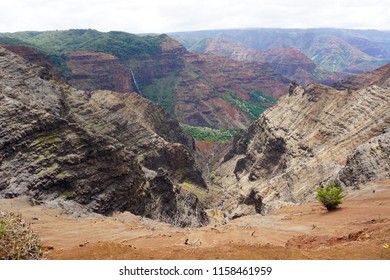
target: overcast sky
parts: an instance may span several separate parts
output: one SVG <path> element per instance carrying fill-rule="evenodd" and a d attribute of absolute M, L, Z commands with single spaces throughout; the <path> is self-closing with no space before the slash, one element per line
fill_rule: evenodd
<path fill-rule="evenodd" d="M 61 30 L 75 28 L 90 28 L 102 31 L 124 31 L 132 33 L 160 33 L 178 31 L 257 27 L 305 28 L 316 27 L 327 27 L 361 29 L 373 29 L 390 30 L 390 0 L 314 0 L 233 0 L 108 0 L 1 0 L 0 9 L 0 32 L 8 32 L 34 30 L 40 31 L 47 30 Z"/>

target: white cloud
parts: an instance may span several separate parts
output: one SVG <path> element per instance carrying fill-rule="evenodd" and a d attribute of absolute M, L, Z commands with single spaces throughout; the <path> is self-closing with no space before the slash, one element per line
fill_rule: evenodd
<path fill-rule="evenodd" d="M 0 4 L 0 32 L 30 30 L 48 30 L 78 28 L 93 28 L 103 31 L 118 30 L 136 33 L 156 32 L 157 33 L 186 30 L 212 29 L 258 27 L 299 27 L 303 28 L 316 27 L 327 27 L 373 29 L 390 29 L 389 5 L 387 0 L 368 0 L 364 1 L 348 0 L 343 1 L 331 0 L 319 0 L 315 1 L 303 0 L 290 1 L 284 0 L 261 1 L 257 0 L 168 0 L 139 0 L 135 1 L 121 0 L 13 0 Z"/>

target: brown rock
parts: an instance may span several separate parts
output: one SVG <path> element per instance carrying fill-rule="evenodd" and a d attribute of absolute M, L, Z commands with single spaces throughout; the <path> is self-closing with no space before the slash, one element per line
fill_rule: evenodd
<path fill-rule="evenodd" d="M 67 56 L 67 65 L 70 69 L 71 73 L 69 77 L 69 81 L 71 85 L 79 89 L 88 90 L 110 90 L 120 92 L 132 92 L 136 90 L 133 82 L 131 73 L 119 59 L 113 55 L 95 52 L 73 52 Z"/>
<path fill-rule="evenodd" d="M 313 199 L 316 188 L 324 182 L 331 180 L 341 180 L 347 187 L 357 185 L 364 182 L 388 177 L 389 161 L 388 140 L 390 135 L 386 132 L 390 124 L 388 109 L 390 102 L 390 94 L 389 89 L 373 86 L 356 91 L 338 91 L 332 88 L 319 85 L 310 85 L 305 88 L 297 87 L 294 95 L 282 97 L 278 104 L 265 112 L 248 130 L 247 134 L 235 140 L 233 148 L 217 171 L 220 176 L 218 183 L 227 187 L 226 193 L 235 193 L 230 200 L 230 205 L 241 204 L 240 196 L 247 196 L 254 188 L 262 200 L 265 212 L 281 206 Z"/>
<path fill-rule="evenodd" d="M 102 214 L 108 214 L 118 211 L 130 211 L 135 214 L 167 222 L 177 226 L 197 227 L 207 223 L 207 218 L 203 206 L 192 192 L 180 192 L 174 185 L 185 180 L 199 187 L 206 187 L 201 175 L 192 156 L 191 147 L 186 147 L 188 138 L 181 134 L 171 135 L 171 131 L 180 131 L 178 124 L 167 115 L 161 114 L 161 109 L 153 109 L 151 103 L 135 93 L 116 93 L 109 91 L 86 92 L 42 79 L 39 75 L 42 68 L 28 63 L 20 57 L 0 47 L 0 85 L 2 96 L 0 107 L 0 196 L 8 198 L 26 194 L 36 201 L 47 202 L 77 216 L 89 215 L 90 211 Z M 163 175 L 151 171 L 149 177 L 146 170 L 164 168 L 169 171 Z M 167 126 L 158 133 L 153 129 L 164 127 L 164 118 Z"/>

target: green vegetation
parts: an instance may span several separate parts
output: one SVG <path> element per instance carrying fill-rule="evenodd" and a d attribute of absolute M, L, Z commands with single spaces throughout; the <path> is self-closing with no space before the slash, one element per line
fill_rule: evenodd
<path fill-rule="evenodd" d="M 204 201 L 206 199 L 207 195 L 207 190 L 200 188 L 195 185 L 194 185 L 187 181 L 186 181 L 181 184 L 180 185 L 181 188 L 186 190 L 190 192 L 195 194 L 201 201 Z"/>
<path fill-rule="evenodd" d="M 34 164 L 40 164 L 44 161 L 56 158 L 57 156 L 58 148 L 58 144 L 62 142 L 61 138 L 54 134 L 52 135 L 38 135 L 34 140 L 31 145 L 35 149 L 38 154 L 38 157 Z"/>
<path fill-rule="evenodd" d="M 39 238 L 21 218 L 21 216 L 13 213 L 5 213 L 0 211 L 0 260 L 17 260 L 40 259 L 42 258 L 42 253 L 41 246 Z"/>
<path fill-rule="evenodd" d="M 58 173 L 56 176 L 56 178 L 61 180 L 66 178 L 70 177 L 70 174 L 68 172 L 64 171 L 65 172 Z"/>
<path fill-rule="evenodd" d="M 206 127 L 190 126 L 191 125 L 180 124 L 181 129 L 186 133 L 189 134 L 196 139 L 206 141 L 222 142 L 226 142 L 232 139 L 240 130 L 241 129 L 234 128 L 230 128 L 214 129 Z"/>
<path fill-rule="evenodd" d="M 53 165 L 40 171 L 38 174 L 38 177 L 42 177 L 44 176 L 53 174 L 59 167 L 60 166 L 56 163 L 53 164 Z"/>
<path fill-rule="evenodd" d="M 322 187 L 317 189 L 317 194 L 316 198 L 326 207 L 328 211 L 331 211 L 335 209 L 342 203 L 342 199 L 346 196 L 343 192 L 343 190 L 339 184 L 333 182 L 328 184 L 323 189 Z"/>
<path fill-rule="evenodd" d="M 271 104 L 275 104 L 276 100 L 273 98 L 263 93 L 258 89 L 249 92 L 249 100 L 244 100 L 239 97 L 236 92 L 232 91 L 227 91 L 222 97 L 225 101 L 241 110 L 247 114 L 251 121 L 255 121 Z"/>
<path fill-rule="evenodd" d="M 209 38 L 203 39 L 189 37 L 175 36 L 175 39 L 179 41 L 180 43 L 186 47 L 188 51 L 193 52 L 205 52 L 212 39 Z"/>
<path fill-rule="evenodd" d="M 61 138 L 55 135 L 40 135 L 33 141 L 33 145 L 35 145 L 39 147 L 43 145 L 49 144 L 50 145 L 59 142 L 63 141 L 62 140 Z"/>
<path fill-rule="evenodd" d="M 19 46 L 26 46 L 34 48 L 34 45 L 28 43 L 18 39 L 7 37 L 9 36 L 1 36 L 1 33 L 0 35 L 0 43 L 3 43 L 8 45 Z"/>
<path fill-rule="evenodd" d="M 59 31 L 33 32 L 20 32 L 7 34 L 8 38 L 27 42 L 37 47 L 47 53 L 60 55 L 69 53 L 75 51 L 92 51 L 109 53 L 123 59 L 129 58 L 133 56 L 157 54 L 160 54 L 160 44 L 167 35 L 151 36 L 140 36 L 124 32 L 119 32 L 113 31 L 105 33 L 90 29 L 71 29 L 73 30 Z"/>
<path fill-rule="evenodd" d="M 66 200 L 69 199 L 74 195 L 72 191 L 67 191 L 63 192 L 60 196 L 62 198 Z"/>
<path fill-rule="evenodd" d="M 156 104 L 160 105 L 164 108 L 166 112 L 171 113 L 169 114 L 174 115 L 174 106 L 176 102 L 176 95 L 175 88 L 177 76 L 173 74 L 160 79 L 155 79 L 152 84 L 149 85 L 142 88 L 142 92 L 145 97 L 150 100 Z"/>
<path fill-rule="evenodd" d="M 213 181 L 217 178 L 217 175 L 215 171 L 212 171 L 210 174 L 209 178 L 212 182 Z"/>
<path fill-rule="evenodd" d="M 19 32 L 6 34 L 6 40 L 11 43 L 14 42 L 20 45 L 22 40 L 26 45 L 35 46 L 34 48 L 47 54 L 51 57 L 53 64 L 65 72 L 65 55 L 75 51 L 81 51 L 102 52 L 114 55 L 121 59 L 126 60 L 136 56 L 160 55 L 161 51 L 160 45 L 167 35 L 151 36 L 139 36 L 124 32 L 119 32 L 113 31 L 105 33 L 90 29 L 72 29 L 74 30 L 60 31 L 32 32 Z"/>

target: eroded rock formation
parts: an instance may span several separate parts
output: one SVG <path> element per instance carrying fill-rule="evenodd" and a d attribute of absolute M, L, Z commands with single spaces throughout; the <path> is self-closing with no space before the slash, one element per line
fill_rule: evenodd
<path fill-rule="evenodd" d="M 41 74 L 44 69 L 25 60 L 4 48 L 0 48 L 0 196 L 5 197 L 12 197 L 20 195 L 29 195 L 37 202 L 47 202 L 55 200 L 60 204 L 71 203 L 81 205 L 84 209 L 103 214 L 109 214 L 115 211 L 130 211 L 136 214 L 182 226 L 196 227 L 207 223 L 207 218 L 202 205 L 193 193 L 180 187 L 180 183 L 185 182 L 199 188 L 205 188 L 206 186 L 191 154 L 193 141 L 181 133 L 177 123 L 148 101 L 136 94 L 103 91 L 87 92 L 74 89 L 68 85 L 46 80 Z"/>
<path fill-rule="evenodd" d="M 352 76 L 335 84 L 335 87 L 339 89 L 347 89 L 354 90 L 370 86 L 375 85 L 387 88 L 390 87 L 390 64 L 387 64 L 373 71 L 371 71 L 363 74 L 357 75 Z"/>
<path fill-rule="evenodd" d="M 97 52 L 72 52 L 67 57 L 67 65 L 71 71 L 69 78 L 68 76 L 71 85 L 79 89 L 86 90 L 110 90 L 118 92 L 132 92 L 136 90 L 133 82 L 131 73 L 117 57 L 109 54 Z"/>
<path fill-rule="evenodd" d="M 277 105 L 268 110 L 248 129 L 247 133 L 235 140 L 232 148 L 216 171 L 219 178 L 218 183 L 226 187 L 227 197 L 223 198 L 231 202 L 225 204 L 225 209 L 238 216 L 236 207 L 241 207 L 244 213 L 257 213 L 259 206 L 244 206 L 242 197 L 250 197 L 253 192 L 261 199 L 262 207 L 260 212 L 265 213 L 273 209 L 293 203 L 299 203 L 314 198 L 316 188 L 329 181 L 340 181 L 347 189 L 368 181 L 389 177 L 389 139 L 390 115 L 388 110 L 390 103 L 390 90 L 375 85 L 355 91 L 351 90 L 338 91 L 330 87 L 312 84 L 304 88 L 296 86 L 293 94 L 281 98 Z"/>

